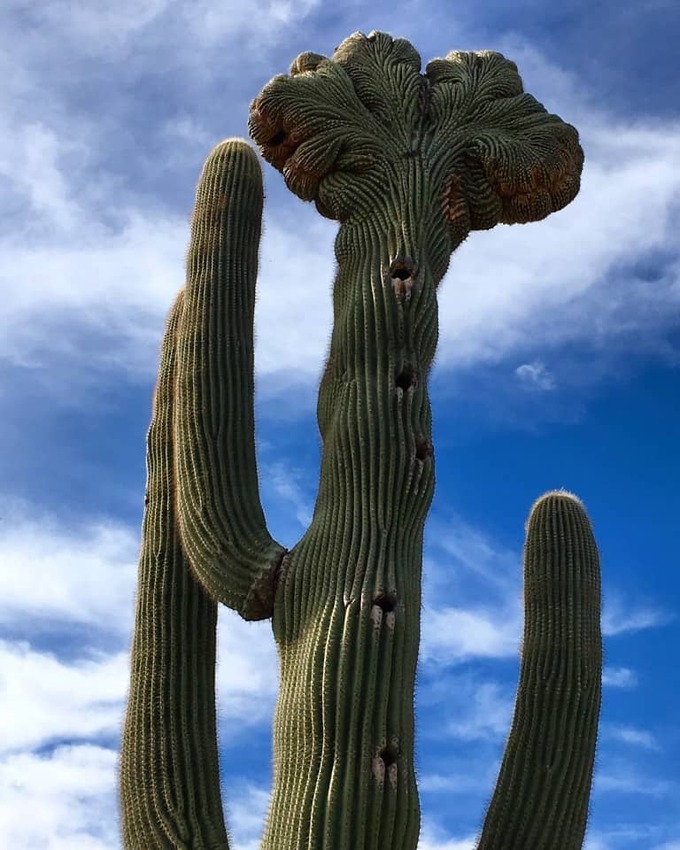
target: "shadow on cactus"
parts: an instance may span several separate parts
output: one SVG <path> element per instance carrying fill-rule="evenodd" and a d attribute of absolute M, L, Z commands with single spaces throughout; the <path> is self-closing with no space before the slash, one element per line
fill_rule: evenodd
<path fill-rule="evenodd" d="M 421 823 L 413 761 L 413 698 L 420 629 L 423 528 L 434 490 L 434 458 L 427 379 L 438 340 L 437 288 L 453 252 L 472 230 L 541 219 L 570 202 L 578 192 L 583 157 L 576 132 L 524 92 L 516 66 L 498 53 L 452 53 L 420 70 L 420 57 L 408 41 L 375 33 L 348 37 L 329 59 L 310 52 L 295 59 L 289 75 L 273 78 L 251 105 L 250 131 L 266 159 L 282 172 L 289 189 L 341 224 L 335 244 L 334 327 L 316 410 L 323 447 L 318 494 L 311 525 L 294 548 L 286 552 L 267 532 L 259 497 L 253 426 L 253 321 L 263 184 L 256 154 L 243 140 L 226 140 L 210 154 L 198 186 L 185 286 L 173 308 L 164 339 L 148 447 L 148 482 L 129 696 L 121 759 L 122 826 L 126 850 L 229 848 L 220 799 L 214 696 L 216 603 L 223 602 L 247 619 L 271 618 L 280 662 L 280 690 L 275 714 L 273 793 L 262 844 L 265 850 L 416 850 Z M 557 490 L 540 498 L 529 515 L 525 553 L 525 622 L 520 680 L 511 732 L 477 850 L 577 850 L 583 845 L 599 715 L 602 660 L 598 555 L 587 516 L 577 497 Z"/>

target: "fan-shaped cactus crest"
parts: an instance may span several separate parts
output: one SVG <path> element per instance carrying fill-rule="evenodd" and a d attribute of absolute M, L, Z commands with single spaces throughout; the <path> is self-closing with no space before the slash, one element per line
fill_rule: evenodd
<path fill-rule="evenodd" d="M 414 686 L 420 630 L 423 529 L 435 486 L 428 376 L 438 340 L 437 289 L 453 252 L 472 230 L 538 220 L 568 204 L 578 192 L 583 158 L 576 131 L 525 93 L 515 65 L 497 53 L 452 53 L 421 68 L 420 57 L 409 42 L 380 33 L 346 38 L 330 58 L 306 52 L 262 90 L 251 106 L 249 128 L 265 159 L 281 171 L 290 190 L 340 223 L 335 249 L 337 268 L 333 291 L 333 334 L 318 397 L 318 421 L 323 448 L 314 518 L 301 540 L 288 553 L 269 536 L 260 504 L 253 429 L 253 312 L 262 201 L 261 173 L 255 153 L 244 141 L 227 139 L 209 155 L 198 188 L 185 286 L 173 309 L 164 340 L 148 446 L 148 480 L 130 689 L 121 763 L 122 822 L 126 850 L 165 848 L 226 850 L 229 846 L 221 809 L 215 725 L 214 686 L 216 602 L 223 602 L 248 619 L 271 618 L 281 669 L 274 725 L 273 791 L 261 850 L 417 850 L 421 814 L 414 769 Z M 587 515 L 576 497 L 556 490 L 538 500 L 528 522 L 525 558 L 525 633 L 514 721 L 497 783 L 479 839 L 478 850 L 580 850 L 585 830 L 600 702 L 601 656 L 598 556 Z"/>

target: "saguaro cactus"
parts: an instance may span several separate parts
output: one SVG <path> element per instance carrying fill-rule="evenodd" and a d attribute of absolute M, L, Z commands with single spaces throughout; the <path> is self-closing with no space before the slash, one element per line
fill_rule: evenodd
<path fill-rule="evenodd" d="M 413 763 L 413 691 L 419 640 L 423 527 L 435 484 L 427 378 L 437 342 L 437 288 L 453 252 L 471 230 L 540 219 L 569 203 L 578 191 L 582 159 L 577 133 L 524 92 L 515 65 L 496 53 L 452 53 L 420 70 L 420 57 L 407 41 L 375 33 L 345 39 L 330 59 L 308 52 L 295 59 L 289 76 L 274 77 L 252 104 L 249 127 L 265 158 L 282 172 L 290 189 L 341 224 L 335 247 L 334 328 L 317 404 L 323 451 L 317 501 L 309 530 L 288 553 L 266 531 L 258 493 L 253 427 L 253 308 L 262 197 L 260 167 L 247 143 L 229 139 L 212 151 L 198 186 L 186 285 L 168 323 L 148 447 L 149 475 L 129 704 L 125 725 L 121 772 L 123 831 L 127 848 L 228 848 L 221 812 L 214 726 L 214 602 L 222 601 L 250 620 L 271 617 L 280 661 L 280 691 L 275 715 L 273 793 L 262 850 L 416 850 L 421 819 Z M 512 729 L 478 850 L 577 850 L 583 845 L 600 701 L 601 649 L 597 552 L 584 508 L 574 496 L 558 491 L 540 498 L 529 518 L 525 559 L 526 615 L 521 674 Z"/>

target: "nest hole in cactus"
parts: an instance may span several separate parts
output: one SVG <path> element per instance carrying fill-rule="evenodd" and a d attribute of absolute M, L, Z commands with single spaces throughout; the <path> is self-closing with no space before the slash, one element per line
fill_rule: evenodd
<path fill-rule="evenodd" d="M 384 613 L 388 613 L 394 611 L 396 607 L 397 601 L 396 593 L 392 592 L 379 592 L 373 597 L 372 604 L 381 608 Z"/>
<path fill-rule="evenodd" d="M 286 132 L 283 130 L 279 130 L 269 141 L 269 145 L 273 146 L 277 146 L 283 143 L 287 136 Z"/>
<path fill-rule="evenodd" d="M 416 386 L 416 376 L 415 369 L 409 364 L 405 364 L 403 368 L 398 372 L 395 378 L 395 383 L 398 388 L 405 392 L 410 388 Z"/>
<path fill-rule="evenodd" d="M 399 755 L 399 747 L 394 743 L 389 743 L 378 752 L 378 756 L 383 762 L 386 768 L 387 768 L 396 763 Z"/>
<path fill-rule="evenodd" d="M 415 442 L 415 455 L 416 459 L 422 462 L 432 455 L 433 450 L 432 445 L 427 439 L 418 437 Z"/>

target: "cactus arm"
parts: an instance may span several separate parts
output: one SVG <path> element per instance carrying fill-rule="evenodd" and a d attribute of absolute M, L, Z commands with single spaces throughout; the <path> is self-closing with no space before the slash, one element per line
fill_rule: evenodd
<path fill-rule="evenodd" d="M 192 576 L 181 547 L 174 514 L 172 419 L 176 357 L 176 334 L 184 296 L 181 292 L 170 314 L 162 347 L 161 362 L 147 441 L 147 493 L 139 571 L 135 626 L 131 657 L 131 680 L 123 734 L 120 769 L 120 796 L 124 850 L 200 850 L 229 850 L 221 805 L 215 711 L 216 603 L 209 599 Z"/>
<path fill-rule="evenodd" d="M 177 483 L 177 509 L 183 546 L 196 576 L 212 598 L 229 606 L 248 620 L 271 617 L 278 568 L 285 550 L 268 535 L 259 496 L 254 431 L 253 318 L 263 195 L 261 172 L 256 155 L 247 143 L 233 138 L 218 145 L 209 156 L 199 182 L 191 229 L 184 311 L 178 331 L 175 468 Z"/>
<path fill-rule="evenodd" d="M 578 498 L 559 490 L 545 495 L 535 503 L 528 520 L 525 553 L 525 621 L 521 669 L 512 727 L 500 769 L 497 785 L 486 815 L 478 850 L 525 850 L 529 848 L 558 847 L 562 850 L 579 850 L 583 845 L 594 762 L 601 694 L 602 644 L 600 625 L 600 577 L 598 553 L 587 514 Z"/>

